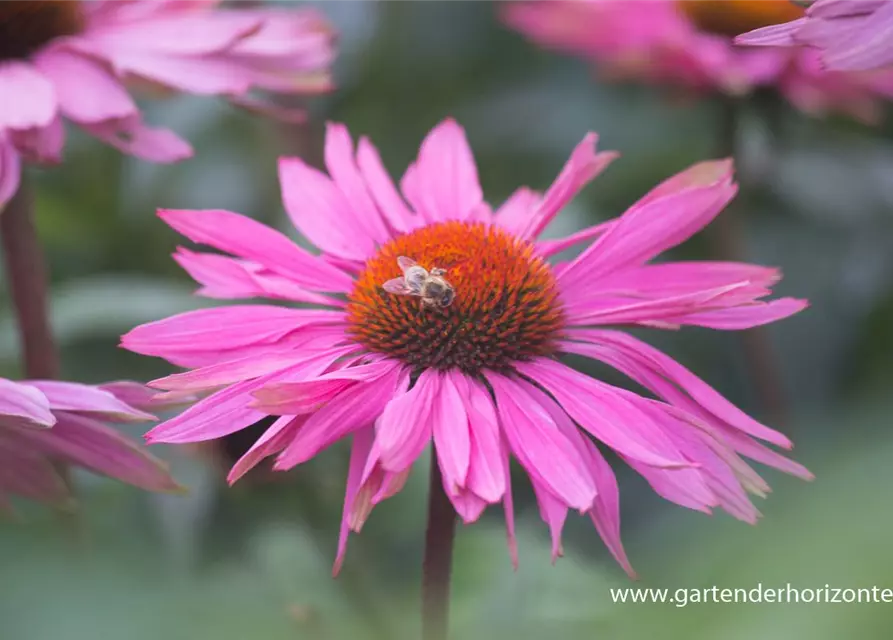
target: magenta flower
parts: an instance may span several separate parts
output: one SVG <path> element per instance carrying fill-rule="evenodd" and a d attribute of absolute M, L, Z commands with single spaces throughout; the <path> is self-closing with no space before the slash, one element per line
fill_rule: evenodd
<path fill-rule="evenodd" d="M 821 60 L 827 68 L 839 71 L 854 71 L 878 69 L 893 66 L 893 3 L 885 0 L 820 0 L 807 9 L 804 17 L 780 24 L 763 27 L 739 36 L 735 40 L 736 44 L 763 46 L 787 47 L 808 46 L 818 49 L 821 53 Z"/>
<path fill-rule="evenodd" d="M 14 382 L 0 378 L 0 510 L 10 510 L 9 496 L 14 495 L 49 503 L 61 503 L 69 499 L 68 489 L 53 466 L 57 462 L 83 467 L 151 491 L 174 491 L 180 488 L 169 475 L 164 464 L 115 430 L 104 425 L 101 421 L 122 422 L 153 420 L 153 416 L 134 407 L 151 405 L 148 391 L 136 383 L 120 382 L 98 387 L 68 382 L 46 381 Z"/>
<path fill-rule="evenodd" d="M 622 216 L 560 240 L 536 240 L 561 209 L 616 157 L 614 153 L 596 153 L 596 134 L 587 134 L 545 195 L 521 187 L 494 213 L 483 197 L 473 156 L 461 127 L 449 119 L 430 132 L 396 190 L 371 142 L 362 137 L 356 150 L 345 126 L 329 124 L 324 155 L 329 177 L 296 158 L 283 158 L 279 166 L 285 208 L 299 231 L 323 252 L 311 255 L 281 233 L 238 214 L 219 210 L 161 210 L 160 217 L 187 238 L 231 255 L 179 249 L 174 258 L 202 285 L 201 294 L 219 299 L 271 298 L 281 303 L 225 306 L 193 311 L 137 327 L 122 338 L 123 347 L 191 369 L 150 383 L 169 397 L 211 391 L 208 396 L 147 434 L 149 443 L 187 443 L 222 438 L 271 415 L 280 416 L 229 472 L 231 484 L 266 457 L 276 455 L 274 469 L 289 470 L 349 436 L 352 444 L 336 570 L 342 562 L 349 530 L 359 531 L 374 505 L 400 490 L 414 462 L 432 441 L 447 495 L 464 522 L 474 522 L 488 505 L 503 503 L 511 551 L 515 557 L 509 456 L 527 471 L 559 555 L 561 529 L 569 508 L 589 516 L 616 559 L 631 573 L 620 539 L 618 487 L 599 447 L 611 448 L 668 500 L 706 513 L 718 507 L 749 523 L 759 516 L 746 493 L 764 494 L 768 487 L 740 455 L 807 479 L 809 472 L 758 441 L 789 448 L 788 438 L 745 415 L 681 364 L 612 325 L 675 329 L 688 325 L 735 331 L 773 322 L 802 310 L 807 302 L 788 298 L 763 301 L 780 275 L 776 269 L 724 262 L 651 262 L 658 254 L 686 240 L 711 221 L 736 194 L 731 161 L 702 162 L 656 187 Z M 584 355 L 614 366 L 657 396 L 657 400 L 587 377 L 556 358 L 562 352 Z M 550 265 L 546 260 L 570 246 L 589 245 L 575 260 Z M 419 267 L 447 283 L 420 278 Z M 296 308 L 288 303 L 308 303 L 321 308 Z"/>
<path fill-rule="evenodd" d="M 751 48 L 734 46 L 734 36 L 751 28 L 778 23 L 800 16 L 804 9 L 787 0 L 550 0 L 506 3 L 502 12 L 508 24 L 544 47 L 574 54 L 591 61 L 610 77 L 673 85 L 700 92 L 715 92 L 735 96 L 747 95 L 758 87 L 774 87 L 799 109 L 817 115 L 840 111 L 867 122 L 875 122 L 881 117 L 881 103 L 893 93 L 893 70 L 859 74 L 827 71 L 822 65 L 817 51 L 806 49 Z"/>
<path fill-rule="evenodd" d="M 202 95 L 224 96 L 238 104 L 288 115 L 287 110 L 268 108 L 250 96 L 256 90 L 292 94 L 315 93 L 331 88 L 327 69 L 333 57 L 332 30 L 316 12 L 290 9 L 224 10 L 213 0 L 60 1 L 8 0 L 0 3 L 0 174 L 0 206 L 11 197 L 19 180 L 19 154 L 32 161 L 59 162 L 64 142 L 63 118 L 123 152 L 153 162 L 172 162 L 191 156 L 191 147 L 169 130 L 151 128 L 143 122 L 140 110 L 124 86 L 130 80 L 167 90 Z"/>

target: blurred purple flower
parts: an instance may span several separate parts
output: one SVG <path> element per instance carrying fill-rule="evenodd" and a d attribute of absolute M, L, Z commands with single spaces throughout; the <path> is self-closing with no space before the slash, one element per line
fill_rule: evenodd
<path fill-rule="evenodd" d="M 154 162 L 175 162 L 193 154 L 190 145 L 168 130 L 148 127 L 124 84 L 128 82 L 164 90 L 225 97 L 240 105 L 284 117 L 296 116 L 292 111 L 259 102 L 250 93 L 257 90 L 288 94 L 313 94 L 332 88 L 328 69 L 334 55 L 332 30 L 322 17 L 312 10 L 298 10 L 293 7 L 250 10 L 225 9 L 215 0 L 56 1 L 8 0 L 0 5 L 0 207 L 12 196 L 19 181 L 19 155 L 36 162 L 60 162 L 64 142 L 63 117 L 125 153 Z"/>
<path fill-rule="evenodd" d="M 529 475 L 559 556 L 561 530 L 569 508 L 589 516 L 616 559 L 632 574 L 620 540 L 619 489 L 598 445 L 612 449 L 668 500 L 707 513 L 716 506 L 749 523 L 759 516 L 746 493 L 764 494 L 769 488 L 738 454 L 807 479 L 810 472 L 758 442 L 757 438 L 787 449 L 791 441 L 743 413 L 683 366 L 625 332 L 606 327 L 622 325 L 677 329 L 685 324 L 733 331 L 773 322 L 802 310 L 807 302 L 789 298 L 764 301 L 780 276 L 778 270 L 735 262 L 650 262 L 662 252 L 688 239 L 717 216 L 736 193 L 730 161 L 704 162 L 663 182 L 618 218 L 557 241 L 536 239 L 564 206 L 617 156 L 611 152 L 596 153 L 596 134 L 586 135 L 545 195 L 520 187 L 495 213 L 483 198 L 473 155 L 461 126 L 449 119 L 430 132 L 396 190 L 371 142 L 362 137 L 356 150 L 345 126 L 329 124 L 324 152 L 328 176 L 293 157 L 279 161 L 284 205 L 297 229 L 323 252 L 314 256 L 277 231 L 238 214 L 220 210 L 158 212 L 167 223 L 188 238 L 231 255 L 179 249 L 174 258 L 202 285 L 201 293 L 214 299 L 271 298 L 287 304 L 225 306 L 185 313 L 137 327 L 121 338 L 123 347 L 191 369 L 150 383 L 170 399 L 197 392 L 211 394 L 146 435 L 149 442 L 188 443 L 221 439 L 269 416 L 280 416 L 229 472 L 233 483 L 267 456 L 276 455 L 275 469 L 285 470 L 307 461 L 337 441 L 353 436 L 336 570 L 342 564 L 349 530 L 359 531 L 374 505 L 400 490 L 414 462 L 433 441 L 446 494 L 465 523 L 475 521 L 489 504 L 503 503 L 512 556 L 516 560 L 509 455 L 513 455 Z M 556 359 L 561 351 L 597 359 L 620 370 L 660 398 L 651 399 L 586 376 Z M 455 296 L 444 305 L 425 301 L 413 287 L 415 274 L 401 278 L 400 256 L 410 257 L 425 269 L 442 268 Z M 550 265 L 546 258 L 584 242 L 590 245 L 575 260 Z M 290 303 L 311 303 L 325 308 L 293 308 Z"/>
<path fill-rule="evenodd" d="M 799 109 L 817 116 L 838 110 L 872 124 L 880 119 L 882 100 L 893 96 L 893 70 L 859 74 L 825 70 L 818 52 L 807 49 L 758 49 L 734 46 L 734 36 L 750 28 L 776 23 L 802 14 L 803 9 L 785 0 L 543 0 L 503 3 L 502 10 L 506 23 L 544 47 L 574 54 L 592 61 L 609 77 L 675 85 L 702 92 L 716 92 L 736 96 L 746 95 L 759 87 L 774 87 Z"/>
<path fill-rule="evenodd" d="M 882 0 L 819 0 L 807 9 L 804 17 L 789 22 L 764 27 L 739 36 L 734 40 L 737 44 L 758 46 L 791 47 L 809 46 L 819 50 L 823 64 L 830 70 L 843 71 L 854 71 L 878 69 L 893 67 L 893 2 Z"/>
<path fill-rule="evenodd" d="M 143 408 L 149 395 L 135 383 L 113 383 L 103 387 L 56 381 L 31 381 L 15 382 L 0 378 L 0 510 L 10 509 L 9 496 L 14 495 L 49 503 L 61 503 L 69 499 L 68 488 L 53 467 L 56 462 L 79 466 L 150 491 L 176 491 L 180 488 L 169 475 L 164 464 L 139 446 L 102 422 L 128 422 L 154 420 L 153 416 L 128 403 L 136 400 Z"/>

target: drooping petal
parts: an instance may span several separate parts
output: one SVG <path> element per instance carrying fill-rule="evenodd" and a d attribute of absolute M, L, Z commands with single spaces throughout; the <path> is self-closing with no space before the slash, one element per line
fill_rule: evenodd
<path fill-rule="evenodd" d="M 535 480 L 531 480 L 542 520 L 549 526 L 552 542 L 552 559 L 553 565 L 564 553 L 561 539 L 561 535 L 566 518 L 568 509 L 564 502 L 555 496 L 544 486 Z"/>
<path fill-rule="evenodd" d="M 559 363 L 543 359 L 516 364 L 517 370 L 546 389 L 573 420 L 599 440 L 625 456 L 656 467 L 683 467 L 691 465 L 676 449 L 657 425 L 630 402 L 620 390 L 591 378 Z"/>
<path fill-rule="evenodd" d="M 554 420 L 555 424 L 579 451 L 595 481 L 597 494 L 589 515 L 610 552 L 617 561 L 632 578 L 636 577 L 624 550 L 620 535 L 620 511 L 618 485 L 613 472 L 593 442 L 582 434 L 563 409 L 543 392 L 535 389 L 532 394 Z"/>
<path fill-rule="evenodd" d="M 9 434 L 0 437 L 0 497 L 10 493 L 32 500 L 61 505 L 70 499 L 68 488 L 52 464 L 50 460 L 34 451 L 28 449 L 28 444 L 20 442 Z M 5 510 L 6 505 L 0 505 L 0 510 Z"/>
<path fill-rule="evenodd" d="M 372 425 L 381 414 L 389 399 L 397 393 L 401 383 L 401 366 L 392 363 L 389 369 L 380 376 L 363 383 L 349 387 L 309 417 L 287 448 L 277 458 L 274 468 L 278 470 L 289 469 L 308 460 L 333 443 L 358 429 Z"/>
<path fill-rule="evenodd" d="M 252 469 L 264 459 L 281 451 L 285 448 L 306 420 L 306 416 L 281 416 L 273 423 L 245 454 L 238 459 L 227 475 L 227 484 L 232 485 Z"/>
<path fill-rule="evenodd" d="M 21 172 L 21 161 L 18 153 L 15 147 L 0 134 L 0 214 L 18 190 Z"/>
<path fill-rule="evenodd" d="M 197 210 L 191 211 L 159 210 L 158 215 L 176 230 L 195 242 L 208 245 L 242 258 L 258 262 L 273 271 L 293 279 L 297 285 L 317 291 L 346 293 L 352 289 L 352 280 L 349 275 L 303 250 L 281 233 L 249 218 L 231 212 L 219 210 Z"/>
<path fill-rule="evenodd" d="M 505 517 L 507 544 L 510 558 L 513 568 L 517 571 L 519 564 L 519 559 L 514 514 L 514 505 L 511 485 L 510 464 L 508 450 L 508 445 L 503 440 L 502 445 L 503 473 L 505 489 L 503 497 L 503 506 Z"/>
<path fill-rule="evenodd" d="M 445 372 L 442 377 L 440 391 L 437 395 L 431 417 L 433 435 L 437 460 L 441 470 L 445 489 L 450 496 L 458 495 L 462 489 L 466 487 L 470 464 L 471 442 L 469 419 L 465 406 L 465 400 L 460 391 L 466 389 L 464 373 Z"/>
<path fill-rule="evenodd" d="M 478 520 L 483 513 L 489 503 L 470 491 L 465 489 L 460 489 L 452 494 L 448 494 L 451 503 L 464 524 L 470 524 Z M 445 483 L 444 490 L 449 492 L 449 488 Z"/>
<path fill-rule="evenodd" d="M 54 119 L 58 105 L 52 83 L 32 65 L 17 61 L 5 61 L 0 64 L 0 96 L 4 96 L 0 103 L 0 132 L 9 129 L 27 129 L 46 126 Z"/>
<path fill-rule="evenodd" d="M 662 469 L 643 464 L 631 459 L 627 459 L 628 464 L 638 473 L 643 476 L 654 491 L 663 498 L 681 506 L 708 514 L 712 513 L 711 509 L 720 504 L 698 472 L 690 469 Z M 698 482 L 694 483 L 689 480 L 693 477 L 698 478 Z M 682 476 L 682 472 L 686 472 L 687 478 Z"/>
<path fill-rule="evenodd" d="M 395 364 L 390 361 L 379 361 L 336 370 L 305 381 L 280 383 L 267 385 L 254 393 L 256 407 L 273 415 L 300 414 L 313 412 L 352 386 L 367 383 L 393 372 Z"/>
<path fill-rule="evenodd" d="M 14 148 L 27 161 L 50 164 L 60 163 L 62 159 L 62 151 L 65 139 L 65 131 L 59 114 L 47 126 L 36 128 L 9 132 L 9 140 Z M 0 180 L 2 180 L 2 168 L 0 168 Z M 2 195 L 0 195 L 0 204 L 3 200 Z M 4 153 L 0 147 L 0 154 Z M 0 167 L 2 167 L 2 160 L 0 160 Z"/>
<path fill-rule="evenodd" d="M 111 120 L 94 123 L 81 123 L 82 128 L 95 137 L 124 153 L 150 162 L 173 163 L 191 157 L 193 153 L 192 147 L 178 136 L 168 129 L 150 127 L 141 122 L 141 117 L 138 115 L 124 120 Z"/>
<path fill-rule="evenodd" d="M 235 61 L 222 58 L 161 55 L 137 50 L 116 52 L 111 61 L 117 74 L 122 75 L 131 75 L 165 87 L 191 94 L 206 95 L 243 95 L 251 88 L 252 80 L 251 75 Z"/>
<path fill-rule="evenodd" d="M 352 443 L 342 516 L 339 533 L 337 553 L 333 568 L 333 576 L 337 576 L 342 566 L 346 551 L 350 528 L 349 522 L 355 499 L 360 488 L 363 471 L 370 453 L 374 439 L 374 428 L 370 426 L 355 431 L 352 438 Z"/>
<path fill-rule="evenodd" d="M 50 427 L 55 424 L 56 419 L 51 412 L 49 401 L 45 395 L 32 386 L 16 383 L 0 377 L 0 426 L 18 426 L 43 428 Z"/>
<path fill-rule="evenodd" d="M 262 22 L 259 18 L 233 12 L 221 13 L 213 11 L 203 11 L 196 15 L 154 16 L 144 16 L 140 19 L 116 20 L 113 28 L 91 32 L 88 42 L 92 49 L 113 58 L 124 52 L 143 51 L 158 56 L 206 56 L 227 50 L 260 28 Z"/>
<path fill-rule="evenodd" d="M 240 430 L 267 416 L 267 414 L 252 407 L 254 392 L 270 382 L 305 379 L 322 373 L 332 362 L 324 360 L 317 360 L 310 363 L 304 363 L 285 368 L 266 375 L 236 383 L 212 394 L 193 405 L 177 416 L 160 424 L 146 434 L 146 441 L 152 443 L 179 443 L 198 442 L 220 438 Z M 338 356 L 333 354 L 332 361 Z"/>
<path fill-rule="evenodd" d="M 788 449 L 793 445 L 784 435 L 761 424 L 734 405 L 688 369 L 653 347 L 623 332 L 618 331 L 589 329 L 576 329 L 568 332 L 573 339 L 586 342 L 567 342 L 562 345 L 563 349 L 602 361 L 618 369 L 665 400 L 689 411 L 692 401 L 720 421 L 743 432 Z"/>
<path fill-rule="evenodd" d="M 763 464 L 807 481 L 813 480 L 815 476 L 804 466 L 794 461 L 789 459 L 754 440 L 742 432 L 724 425 L 719 425 L 718 428 L 723 437 L 735 451 L 746 457 Z"/>
<path fill-rule="evenodd" d="M 598 491 L 598 495 L 592 509 L 589 514 L 601 538 L 612 555 L 631 578 L 636 579 L 636 574 L 629 561 L 621 540 L 620 529 L 620 513 L 619 490 L 615 475 L 594 444 L 586 440 L 586 446 L 590 454 L 590 464 L 594 474 Z"/>
<path fill-rule="evenodd" d="M 58 422 L 49 430 L 21 430 L 17 436 L 27 441 L 47 455 L 80 465 L 98 473 L 103 474 L 151 491 L 177 491 L 181 489 L 170 476 L 165 464 L 116 431 L 90 418 L 65 412 L 57 412 Z"/>
<path fill-rule="evenodd" d="M 433 417 L 438 396 L 442 386 L 442 378 L 440 373 L 426 368 L 419 376 L 412 388 L 389 401 L 376 425 L 376 442 L 380 450 L 381 463 L 384 469 L 396 472 L 402 471 L 410 467 L 430 441 L 432 437 Z"/>
<path fill-rule="evenodd" d="M 893 48 L 890 44 L 893 33 L 893 12 L 889 3 L 882 0 L 824 0 L 809 7 L 805 17 L 782 24 L 768 26 L 737 36 L 735 44 L 754 46 L 787 47 L 815 46 L 821 53 L 822 61 L 825 68 L 832 71 L 860 71 L 886 69 L 893 61 Z"/>
<path fill-rule="evenodd" d="M 124 118 L 132 116 L 137 112 L 137 107 L 121 83 L 98 62 L 63 48 L 52 48 L 36 56 L 34 64 L 52 83 L 61 112 L 67 117 L 79 123 L 93 123 Z"/>
<path fill-rule="evenodd" d="M 726 444 L 689 424 L 685 424 L 680 420 L 679 428 L 669 430 L 669 434 L 683 451 L 700 465 L 699 472 L 706 482 L 718 505 L 735 518 L 754 525 L 761 514 L 750 501 L 744 486 L 736 473 L 742 471 L 746 465 Z M 750 477 L 761 480 L 751 469 Z M 735 466 L 729 465 L 729 460 L 734 460 Z M 769 487 L 762 486 L 759 491 Z"/>
<path fill-rule="evenodd" d="M 487 391 L 477 381 L 462 378 L 466 386 L 460 390 L 460 395 L 466 399 L 465 406 L 469 422 L 470 440 L 469 468 L 466 486 L 478 496 L 490 503 L 498 502 L 506 491 L 506 476 L 504 466 L 504 447 L 495 408 Z M 458 376 L 453 381 L 460 380 Z"/>
<path fill-rule="evenodd" d="M 68 382 L 46 380 L 29 380 L 25 384 L 40 391 L 48 400 L 52 409 L 80 413 L 94 414 L 111 420 L 126 421 L 140 421 L 153 420 L 154 416 L 134 408 L 119 399 L 110 392 L 94 386 Z"/>
<path fill-rule="evenodd" d="M 781 24 L 770 25 L 739 35 L 735 39 L 735 44 L 751 46 L 795 46 L 797 43 L 795 36 L 797 32 L 807 21 L 804 17 L 796 20 Z"/>
<path fill-rule="evenodd" d="M 212 394 L 193 405 L 177 416 L 156 426 L 144 436 L 148 444 L 167 443 L 173 444 L 205 441 L 223 437 L 247 427 L 267 415 L 250 407 L 251 393 L 263 384 L 265 377 L 237 383 Z"/>
<path fill-rule="evenodd" d="M 99 385 L 98 388 L 113 395 L 122 402 L 134 408 L 146 411 L 153 411 L 167 409 L 181 404 L 181 402 L 169 402 L 163 398 L 159 398 L 157 393 L 145 385 L 134 381 L 120 380 Z M 195 396 L 184 394 L 183 402 L 192 402 L 196 400 Z"/>
<path fill-rule="evenodd" d="M 843 71 L 856 71 L 868 69 L 882 69 L 893 63 L 893 47 L 890 42 L 893 37 L 893 11 L 889 3 L 884 3 L 869 17 L 865 17 L 863 28 L 848 37 L 838 38 L 834 44 L 828 46 L 822 58 L 829 69 Z M 814 36 L 808 35 L 801 36 L 810 41 Z"/>
<path fill-rule="evenodd" d="M 488 372 L 484 373 L 493 390 L 500 424 L 513 453 L 534 480 L 540 482 L 567 505 L 582 512 L 587 511 L 591 506 L 596 494 L 595 484 L 577 450 L 569 440 L 561 434 L 546 411 L 536 403 L 520 384 L 500 375 Z"/>

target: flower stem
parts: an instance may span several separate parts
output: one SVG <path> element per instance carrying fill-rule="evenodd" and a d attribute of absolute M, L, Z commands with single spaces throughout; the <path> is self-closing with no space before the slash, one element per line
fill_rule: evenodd
<path fill-rule="evenodd" d="M 444 490 L 441 474 L 436 457 L 436 453 L 432 446 L 428 513 L 422 573 L 422 640 L 446 640 L 448 633 L 448 622 L 451 570 L 456 521 L 456 513 Z"/>
<path fill-rule="evenodd" d="M 788 414 L 787 400 L 782 377 L 778 368 L 779 360 L 765 326 L 740 332 L 746 373 L 758 402 L 769 419 L 776 424 L 784 424 Z M 746 235 L 739 207 L 731 207 L 718 217 L 708 229 L 712 252 L 721 260 L 745 261 L 747 257 Z M 740 176 L 741 163 L 738 154 L 738 137 L 740 121 L 740 103 L 732 98 L 720 104 L 719 149 L 721 157 L 733 157 Z"/>
<path fill-rule="evenodd" d="M 42 248 L 38 238 L 34 219 L 33 196 L 24 179 L 16 194 L 0 215 L 0 227 L 6 276 L 18 324 L 25 377 L 32 379 L 49 379 L 59 377 L 59 358 L 49 321 L 47 297 L 48 287 L 48 273 Z"/>
<path fill-rule="evenodd" d="M 19 332 L 24 374 L 27 379 L 58 379 L 60 372 L 60 362 L 57 348 L 50 324 L 48 302 L 48 270 L 36 229 L 33 196 L 24 176 L 17 192 L 0 215 L 0 243 L 2 247 L 5 273 L 16 317 Z M 84 533 L 76 513 L 60 511 L 60 518 L 80 548 L 84 540 Z M 60 477 L 72 493 L 69 469 L 63 462 L 54 464 Z"/>

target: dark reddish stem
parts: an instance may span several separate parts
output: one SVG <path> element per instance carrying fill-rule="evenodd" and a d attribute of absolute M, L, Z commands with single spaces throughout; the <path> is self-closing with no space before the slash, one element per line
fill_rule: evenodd
<path fill-rule="evenodd" d="M 0 242 L 2 246 L 5 273 L 18 325 L 24 374 L 27 379 L 56 379 L 60 373 L 59 356 L 49 320 L 48 295 L 48 270 L 37 232 L 35 221 L 33 195 L 23 176 L 21 185 L 13 198 L 0 213 Z M 62 511 L 61 520 L 70 530 L 75 541 L 82 547 L 84 533 L 76 514 Z M 71 489 L 70 474 L 66 465 L 58 463 L 56 467 L 61 478 Z"/>
<path fill-rule="evenodd" d="M 451 571 L 456 522 L 456 513 L 443 488 L 442 476 L 437 461 L 435 452 L 432 447 L 428 513 L 422 573 L 422 640 L 446 640 L 448 636 L 448 625 Z"/>
<path fill-rule="evenodd" d="M 779 360 L 766 327 L 758 327 L 740 332 L 746 372 L 756 398 L 769 419 L 777 424 L 782 424 L 787 420 L 788 409 L 783 380 L 778 367 Z M 740 208 L 732 206 L 719 216 L 708 229 L 713 252 L 718 259 L 733 261 L 747 261 L 746 235 Z M 740 118 L 739 114 L 740 106 L 735 100 L 729 100 L 721 105 L 719 140 L 721 156 L 734 158 L 740 175 L 740 160 L 737 156 Z"/>
<path fill-rule="evenodd" d="M 47 379 L 59 377 L 59 358 L 49 321 L 48 306 L 48 272 L 42 248 L 38 238 L 33 212 L 33 197 L 24 180 L 17 193 L 0 215 L 0 227 L 6 276 L 18 324 L 25 377 L 33 379 Z"/>

